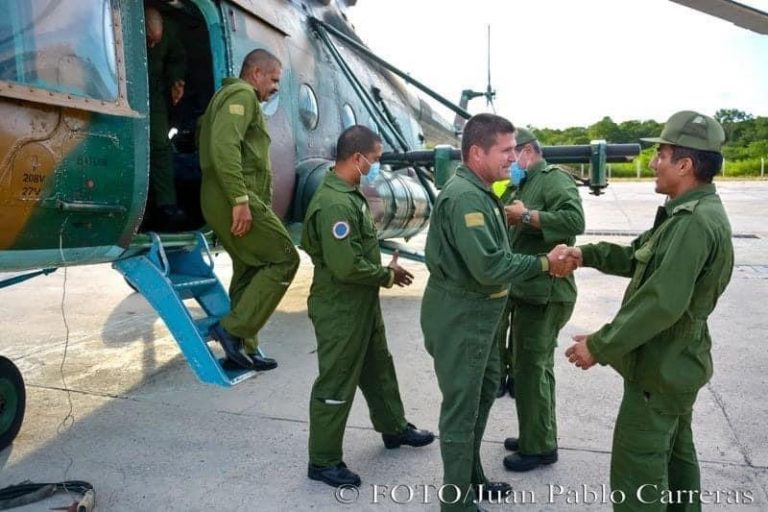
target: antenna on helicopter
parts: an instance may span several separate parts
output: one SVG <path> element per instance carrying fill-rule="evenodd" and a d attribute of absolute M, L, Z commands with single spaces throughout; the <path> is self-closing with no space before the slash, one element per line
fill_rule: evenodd
<path fill-rule="evenodd" d="M 461 97 L 459 103 L 459 107 L 466 110 L 469 101 L 474 98 L 484 96 L 486 99 L 486 105 L 491 107 L 493 113 L 496 113 L 495 106 L 493 102 L 496 92 L 492 87 L 491 82 L 491 69 L 490 48 L 491 44 L 490 33 L 490 23 L 487 27 L 487 83 L 486 90 L 482 92 L 466 89 L 462 91 Z M 454 129 L 456 134 L 460 134 L 467 119 L 467 118 L 457 114 L 454 120 Z"/>
<path fill-rule="evenodd" d="M 493 102 L 496 92 L 492 87 L 491 82 L 491 28 L 490 23 L 487 28 L 487 74 L 488 78 L 486 92 L 485 91 L 486 102 L 487 106 L 490 106 L 494 114 L 496 113 L 495 106 Z"/>

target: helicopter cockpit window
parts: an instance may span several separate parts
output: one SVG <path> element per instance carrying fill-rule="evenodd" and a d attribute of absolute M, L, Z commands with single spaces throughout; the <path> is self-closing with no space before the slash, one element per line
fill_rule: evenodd
<path fill-rule="evenodd" d="M 115 41 L 110 0 L 80 0 L 76 2 L 59 0 L 0 0 L 0 12 L 6 13 L 0 16 L 0 80 L 21 83 L 34 87 L 71 95 L 111 101 L 117 100 L 119 92 Z"/>
<path fill-rule="evenodd" d="M 342 124 L 344 129 L 348 128 L 356 124 L 356 116 L 354 111 L 351 105 L 345 103 L 342 110 Z"/>
<path fill-rule="evenodd" d="M 311 130 L 317 126 L 319 118 L 319 113 L 317 97 L 311 87 L 307 84 L 301 84 L 299 92 L 299 111 L 300 117 L 306 129 Z"/>

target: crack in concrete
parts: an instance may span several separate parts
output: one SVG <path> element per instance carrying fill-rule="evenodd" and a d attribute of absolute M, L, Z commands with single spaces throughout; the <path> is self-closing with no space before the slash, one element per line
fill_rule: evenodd
<path fill-rule="evenodd" d="M 715 389 L 711 382 L 709 382 L 706 387 L 711 393 L 717 405 L 725 418 L 741 454 L 745 461 L 746 467 L 758 470 L 762 470 L 757 473 L 764 473 L 767 468 L 764 466 L 758 466 L 754 465 L 745 445 L 741 440 L 731 419 L 725 408 L 725 402 L 718 392 Z M 759 479 L 753 479 L 763 493 L 765 499 L 768 500 L 768 487 Z M 737 466 L 744 467 L 743 465 L 739 465 Z"/>
<path fill-rule="evenodd" d="M 724 409 L 724 405 L 721 398 L 711 388 L 711 384 L 706 385 L 715 396 L 715 400 L 725 416 L 739 447 L 741 453 L 746 463 L 739 463 L 727 461 L 699 459 L 699 463 L 741 468 L 750 468 L 762 473 L 768 472 L 768 466 L 754 465 L 748 456 L 742 444 L 736 435 L 730 419 Z M 177 404 L 168 402 L 154 401 L 138 397 L 83 390 L 69 389 L 69 392 L 82 395 L 124 400 L 138 403 L 185 409 Z M 262 414 L 250 414 L 244 411 L 235 411 L 217 410 L 213 413 L 248 418 L 256 418 L 304 425 L 308 425 L 308 420 Z M 559 446 L 559 450 L 581 453 L 590 453 L 604 455 L 610 455 L 612 451 L 606 450 L 579 448 L 574 448 Z M 27 384 L 27 387 L 44 390 L 66 392 L 66 389 L 54 386 Z M 376 431 L 370 426 L 347 425 L 347 429 L 366 431 Z M 758 484 L 768 500 L 768 489 L 762 483 Z M 484 443 L 503 445 L 503 441 L 483 440 Z M 439 435 L 435 435 L 438 440 Z"/>
<path fill-rule="evenodd" d="M 752 462 L 751 458 L 747 452 L 747 450 L 736 431 L 735 427 L 730 417 L 725 408 L 725 403 L 723 399 L 715 389 L 710 381 L 707 385 L 707 389 L 711 392 L 716 403 L 725 418 L 742 456 L 749 467 L 755 467 Z"/>

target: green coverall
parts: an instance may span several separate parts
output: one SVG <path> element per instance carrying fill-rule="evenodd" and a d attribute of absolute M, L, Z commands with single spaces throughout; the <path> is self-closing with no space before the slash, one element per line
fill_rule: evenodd
<path fill-rule="evenodd" d="M 230 286 L 231 312 L 220 320 L 222 325 L 229 333 L 244 339 L 247 352 L 254 353 L 258 345 L 257 334 L 267 321 L 286 292 L 298 268 L 299 256 L 283 224 L 271 209 L 272 177 L 269 156 L 270 139 L 255 91 L 251 85 L 238 78 L 227 78 L 212 99 L 201 119 L 199 134 L 200 163 L 202 171 L 201 206 L 205 220 L 211 227 L 232 259 L 233 274 Z M 233 206 L 248 203 L 252 216 L 252 227 L 243 237 L 236 237 L 231 232 Z"/>
<path fill-rule="evenodd" d="M 430 277 L 422 300 L 421 323 L 426 349 L 433 358 L 439 386 L 443 397 L 439 423 L 442 460 L 444 467 L 444 484 L 452 484 L 460 490 L 460 497 L 453 494 L 454 487 L 446 487 L 441 510 L 476 510 L 471 484 L 487 483 L 479 455 L 481 441 L 500 376 L 499 352 L 495 342 L 495 335 L 506 301 L 509 285 L 513 280 L 531 278 L 549 269 L 545 258 L 513 254 L 510 247 L 503 205 L 490 189 L 467 167 L 461 165 L 439 195 L 431 219 L 425 250 Z"/>
<path fill-rule="evenodd" d="M 163 37 L 151 48 L 147 48 L 148 62 L 148 77 L 150 116 L 150 186 L 156 207 L 176 205 L 176 196 L 171 146 L 168 134 L 170 129 L 169 116 L 171 105 L 171 88 L 175 82 L 185 79 L 186 59 L 184 48 L 173 23 L 166 18 L 164 22 Z"/>
<path fill-rule="evenodd" d="M 308 300 L 308 312 L 316 333 L 319 374 L 313 386 L 310 402 L 309 460 L 312 465 L 330 466 L 342 463 L 344 430 L 358 385 L 369 406 L 371 420 L 376 431 L 386 434 L 399 434 L 407 425 L 391 354 L 388 350 L 379 298 L 379 288 L 393 286 L 394 272 L 382 265 L 376 229 L 366 200 L 358 188 L 340 178 L 331 170 L 311 201 L 304 222 L 301 246 L 310 256 L 314 264 L 314 275 Z"/>
<path fill-rule="evenodd" d="M 653 228 L 633 241 L 630 247 L 601 243 L 581 246 L 584 264 L 607 273 L 631 278 L 620 309 L 614 319 L 588 338 L 587 346 L 598 362 L 612 366 L 624 379 L 624 394 L 615 427 L 611 463 L 611 487 L 626 494 L 625 503 L 613 505 L 615 511 L 700 511 L 702 506 L 696 496 L 700 491 L 699 467 L 691 429 L 692 410 L 699 389 L 708 382 L 712 375 L 711 340 L 706 321 L 730 280 L 734 261 L 730 225 L 714 184 L 704 184 L 668 202 L 659 209 Z M 670 506 L 661 502 L 661 493 L 668 490 L 693 491 L 693 498 Z"/>
<path fill-rule="evenodd" d="M 515 394 L 519 431 L 519 454 L 530 455 L 549 453 L 557 448 L 557 430 L 555 404 L 554 353 L 559 332 L 571 316 L 577 295 L 574 276 L 558 279 L 546 274 L 540 274 L 531 279 L 513 281 L 510 291 L 508 307 L 511 327 L 508 348 L 505 343 L 506 321 L 500 324 L 500 340 L 504 349 L 502 362 L 515 362 L 508 367 L 515 382 Z M 539 211 L 540 228 L 522 224 L 510 227 L 509 234 L 512 251 L 521 254 L 539 254 L 548 252 L 558 244 L 574 245 L 576 235 L 583 233 L 585 225 L 580 195 L 575 181 L 569 174 L 555 166 L 551 166 L 543 159 L 529 166 L 526 179 L 505 203 L 510 204 L 515 200 L 522 200 L 528 210 Z"/>

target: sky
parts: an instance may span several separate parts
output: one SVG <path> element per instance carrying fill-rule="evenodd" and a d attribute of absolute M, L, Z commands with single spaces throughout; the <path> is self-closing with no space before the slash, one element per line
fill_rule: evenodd
<path fill-rule="evenodd" d="M 588 126 L 609 115 L 615 122 L 652 119 L 662 122 L 678 110 L 695 110 L 712 116 L 719 108 L 735 108 L 759 116 L 768 116 L 768 37 L 738 27 L 728 22 L 666 0 L 361 0 L 346 12 L 361 39 L 377 54 L 458 104 L 462 89 L 485 90 L 487 82 L 487 26 L 491 26 L 491 81 L 496 92 L 495 111 L 519 125 L 553 128 Z M 472 114 L 489 110 L 483 97 L 469 103 Z M 746 4 L 768 12 L 768 0 L 742 0 Z M 453 120 L 453 114 L 441 107 L 445 119 Z"/>

